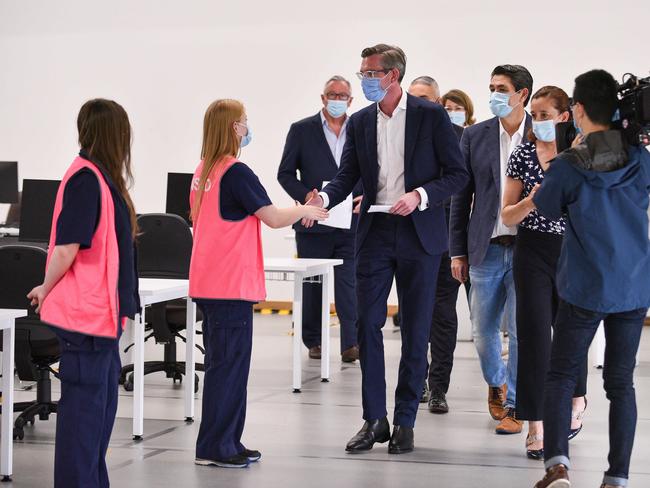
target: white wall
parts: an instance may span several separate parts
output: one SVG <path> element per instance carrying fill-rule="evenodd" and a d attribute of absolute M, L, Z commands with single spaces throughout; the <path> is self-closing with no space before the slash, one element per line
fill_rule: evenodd
<path fill-rule="evenodd" d="M 574 76 L 595 66 L 607 69 L 618 77 L 627 70 L 645 76 L 650 66 L 647 50 L 649 44 L 650 0 L 628 0 L 615 9 L 611 0 L 530 2 L 505 0 L 498 3 L 484 1 L 370 2 L 317 2 L 282 0 L 270 2 L 180 1 L 0 0 L 0 160 L 19 160 L 21 178 L 60 178 L 76 151 L 75 119 L 78 109 L 86 99 L 101 96 L 116 99 L 128 110 L 134 130 L 135 200 L 138 212 L 163 211 L 167 171 L 193 171 L 199 156 L 204 108 L 216 98 L 235 97 L 246 103 L 255 141 L 243 152 L 242 159 L 255 169 L 276 204 L 292 204 L 274 179 L 289 123 L 317 112 L 322 84 L 331 74 L 343 74 L 353 82 L 355 110 L 366 105 L 354 74 L 359 69 L 361 48 L 381 41 L 400 45 L 408 55 L 406 80 L 426 73 L 439 79 L 442 89 L 463 88 L 474 98 L 480 119 L 487 117 L 489 71 L 498 63 L 524 63 L 533 73 L 536 87 L 552 83 L 570 90 Z M 266 256 L 281 256 L 289 253 L 284 230 L 264 230 Z M 287 299 L 291 290 L 275 284 L 269 288 L 269 298 Z"/>

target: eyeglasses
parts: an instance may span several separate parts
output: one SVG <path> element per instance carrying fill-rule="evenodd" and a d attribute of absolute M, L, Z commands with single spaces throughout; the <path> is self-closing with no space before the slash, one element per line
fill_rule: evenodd
<path fill-rule="evenodd" d="M 389 70 L 384 69 L 382 70 L 370 70 L 362 72 L 357 72 L 356 74 L 357 76 L 360 80 L 372 78 L 383 78 L 383 77 L 380 73 L 384 75 L 389 72 L 391 71 Z"/>
<path fill-rule="evenodd" d="M 347 101 L 350 99 L 350 95 L 343 93 L 342 93 L 329 92 L 325 94 L 326 99 L 331 100 L 336 100 Z"/>

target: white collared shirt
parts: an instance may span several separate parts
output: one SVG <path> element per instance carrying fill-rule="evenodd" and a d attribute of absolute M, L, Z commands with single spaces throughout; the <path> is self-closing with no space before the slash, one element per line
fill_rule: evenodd
<path fill-rule="evenodd" d="M 338 136 L 336 134 L 330 127 L 326 118 L 321 109 L 320 115 L 322 123 L 324 134 L 337 166 L 340 167 L 340 161 L 342 153 L 346 140 L 346 130 L 348 121 L 348 117 L 346 116 Z"/>
<path fill-rule="evenodd" d="M 379 169 L 376 203 L 378 205 L 393 205 L 406 193 L 404 180 L 405 156 L 406 117 L 407 109 L 407 92 L 402 89 L 402 95 L 398 104 L 391 116 L 384 114 L 377 102 L 377 153 Z M 426 210 L 429 205 L 427 193 L 421 186 L 415 189 L 419 194 L 421 200 L 418 206 L 418 210 Z M 324 207 L 329 207 L 329 196 L 324 192 L 319 193 L 323 199 Z"/>
<path fill-rule="evenodd" d="M 525 133 L 526 116 L 525 114 L 519 127 L 511 138 L 508 133 L 504 128 L 499 118 L 500 165 L 500 173 L 499 204 L 497 214 L 497 218 L 493 232 L 492 238 L 504 235 L 517 235 L 517 226 L 510 227 L 503 224 L 501 217 L 501 213 L 503 205 L 503 197 L 505 192 L 507 164 L 511 154 L 516 147 L 524 141 Z"/>

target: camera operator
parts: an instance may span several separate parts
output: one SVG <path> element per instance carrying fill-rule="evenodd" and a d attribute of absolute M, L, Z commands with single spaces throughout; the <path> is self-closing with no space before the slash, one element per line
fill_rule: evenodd
<path fill-rule="evenodd" d="M 533 200 L 538 211 L 547 218 L 557 219 L 565 215 L 567 222 L 565 237 L 558 266 L 557 279 L 560 302 L 553 341 L 550 367 L 545 386 L 544 420 L 546 476 L 536 484 L 535 488 L 570 487 L 568 472 L 570 468 L 568 444 L 572 399 L 580 369 L 587 357 L 588 349 L 600 322 L 604 320 L 607 345 L 603 373 L 605 390 L 610 401 L 610 440 L 609 465 L 601 487 L 626 486 L 637 418 L 633 373 L 643 324 L 650 301 L 650 242 L 648 238 L 648 210 L 650 182 L 650 154 L 642 146 L 628 146 L 621 132 L 611 129 L 611 121 L 618 107 L 617 84 L 610 74 L 601 70 L 593 70 L 578 76 L 575 81 L 572 109 L 576 127 L 583 136 L 572 148 L 560 154 L 551 166 Z"/>

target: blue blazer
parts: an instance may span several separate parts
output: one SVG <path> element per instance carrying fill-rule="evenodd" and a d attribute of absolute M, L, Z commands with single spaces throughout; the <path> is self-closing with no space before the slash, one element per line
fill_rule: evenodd
<path fill-rule="evenodd" d="M 470 265 L 480 265 L 484 260 L 495 225 L 500 204 L 499 198 L 501 181 L 500 158 L 500 134 L 498 117 L 495 117 L 464 129 L 461 141 L 461 148 L 466 166 L 469 170 L 470 181 L 463 191 L 452 197 L 450 220 L 450 256 L 468 256 Z M 525 134 L 527 134 L 532 125 L 531 116 L 526 113 Z"/>
<path fill-rule="evenodd" d="M 301 203 L 305 203 L 305 196 L 313 189 L 321 190 L 323 182 L 333 180 L 339 169 L 325 137 L 320 112 L 315 115 L 306 118 L 292 124 L 288 133 L 277 175 L 278 181 L 285 191 L 295 200 Z M 334 228 L 317 224 L 308 229 L 298 222 L 293 227 L 296 232 L 315 233 L 325 233 L 334 231 Z M 353 232 L 357 225 L 357 216 L 353 215 L 350 231 Z M 353 192 L 355 196 L 362 194 L 360 184 Z M 301 174 L 299 179 L 297 175 L 298 170 Z"/>
<path fill-rule="evenodd" d="M 429 207 L 421 212 L 418 208 L 410 215 L 421 244 L 429 255 L 441 254 L 448 249 L 447 229 L 443 202 L 452 195 L 464 188 L 469 178 L 459 147 L 457 136 L 446 112 L 441 106 L 407 94 L 404 175 L 406 193 L 422 186 L 429 198 Z M 373 104 L 350 116 L 347 128 L 347 137 L 338 174 L 329 184 L 326 191 L 331 207 L 342 201 L 361 177 L 364 193 L 357 233 L 356 248 L 358 252 L 364 242 L 374 215 L 367 213 L 368 208 L 376 202 L 379 169 L 377 150 L 377 103 Z"/>

